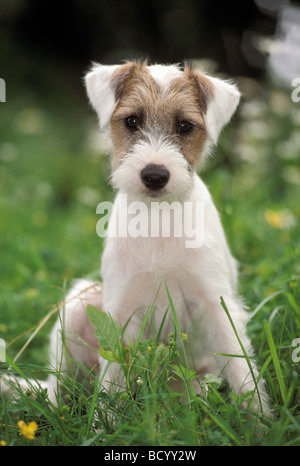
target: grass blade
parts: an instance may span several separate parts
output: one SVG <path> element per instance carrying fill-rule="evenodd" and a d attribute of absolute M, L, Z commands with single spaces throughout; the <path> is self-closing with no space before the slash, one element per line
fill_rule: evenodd
<path fill-rule="evenodd" d="M 274 292 L 269 295 L 257 306 L 253 312 L 249 313 L 249 319 L 251 320 L 259 311 L 264 305 L 275 297 L 281 294 L 283 294 L 283 291 L 281 290 Z"/>
<path fill-rule="evenodd" d="M 269 323 L 265 320 L 264 321 L 264 327 L 267 339 L 275 370 L 278 382 L 281 395 L 283 402 L 286 407 L 287 403 L 287 398 L 286 389 L 283 376 L 281 369 L 279 360 L 275 344 L 273 338 Z"/>
<path fill-rule="evenodd" d="M 225 433 L 228 437 L 229 438 L 239 446 L 242 446 L 243 444 L 239 437 L 227 423 L 223 421 L 221 417 L 214 413 L 213 412 L 211 408 L 207 406 L 207 405 L 203 400 L 199 399 L 198 400 L 198 404 L 199 402 L 200 406 L 204 411 L 219 428 Z"/>
<path fill-rule="evenodd" d="M 262 405 L 260 395 L 257 384 L 256 378 L 251 364 L 250 359 L 244 346 L 239 336 L 229 311 L 226 305 L 222 296 L 220 298 L 222 307 L 225 311 L 228 318 L 235 334 L 247 363 L 250 372 L 255 385 L 256 390 L 259 402 L 261 413 L 262 411 Z"/>

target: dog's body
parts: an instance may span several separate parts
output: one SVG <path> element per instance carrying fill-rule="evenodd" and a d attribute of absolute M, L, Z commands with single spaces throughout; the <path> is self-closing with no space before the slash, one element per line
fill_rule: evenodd
<path fill-rule="evenodd" d="M 150 304 L 158 327 L 170 303 L 167 288 L 172 299 L 181 329 L 188 334 L 191 347 L 191 364 L 198 373 L 213 372 L 223 375 L 235 392 L 255 391 L 255 408 L 265 410 L 267 406 L 262 381 L 254 381 L 245 358 L 238 340 L 220 301 L 222 295 L 247 354 L 252 357 L 251 345 L 245 330 L 247 316 L 237 292 L 237 266 L 229 250 L 217 211 L 206 187 L 196 173 L 201 156 L 217 139 L 222 127 L 229 121 L 239 102 L 239 93 L 234 85 L 206 75 L 187 66 L 182 70 L 177 66 L 148 66 L 144 63 L 130 62 L 119 66 L 95 65 L 85 78 L 90 102 L 97 111 L 102 129 L 110 124 L 114 152 L 111 161 L 113 186 L 118 190 L 106 239 L 101 268 L 103 286 L 84 280 L 78 282 L 67 298 L 63 311 L 65 317 L 57 321 L 51 337 L 52 365 L 60 364 L 63 371 L 67 366 L 60 341 L 60 325 L 64 321 L 69 357 L 101 372 L 108 363 L 97 355 L 97 343 L 93 328 L 86 315 L 86 304 L 91 304 L 109 313 L 123 327 L 127 322 L 126 333 L 133 342 L 139 333 L 141 323 Z M 165 237 L 159 227 L 155 230 L 151 210 L 158 201 L 173 206 L 169 234 Z M 201 210 L 203 235 L 194 243 L 183 227 L 180 235 L 174 234 L 174 228 L 178 222 L 197 222 L 198 206 Z M 146 225 L 142 235 L 130 234 L 128 227 L 141 202 L 147 207 L 139 216 L 139 221 Z M 105 374 L 103 385 L 108 389 L 118 370 L 113 362 Z M 125 231 L 120 235 L 110 235 L 111 225 L 118 225 L 120 216 L 127 221 Z M 55 402 L 56 379 L 52 376 L 44 385 L 48 388 L 49 397 Z M 171 313 L 166 318 L 161 339 L 167 339 L 169 332 L 173 331 Z M 129 208 L 124 217 L 122 200 L 125 194 Z M 257 379 L 258 372 L 254 364 L 251 371 Z M 150 326 L 145 331 L 145 337 L 150 337 Z M 182 206 L 191 206 L 191 210 L 183 210 Z"/>

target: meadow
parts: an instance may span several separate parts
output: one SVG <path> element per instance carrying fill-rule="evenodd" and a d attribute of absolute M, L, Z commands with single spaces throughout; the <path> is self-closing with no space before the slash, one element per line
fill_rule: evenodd
<path fill-rule="evenodd" d="M 273 419 L 261 419 L 249 409 L 242 408 L 242 399 L 232 393 L 219 377 L 209 375 L 202 381 L 203 395 L 197 396 L 189 383 L 196 375 L 186 367 L 184 357 L 179 361 L 175 359 L 188 348 L 188 338 L 176 324 L 176 313 L 170 296 L 170 309 L 174 322 L 174 332 L 163 345 L 159 340 L 159 331 L 155 341 L 144 341 L 141 332 L 139 341 L 129 348 L 116 348 L 125 379 L 124 387 L 110 394 L 98 391 L 98 380 L 92 381 L 92 393 L 88 392 L 82 384 L 65 374 L 58 374 L 63 380 L 65 395 L 58 408 L 50 407 L 45 392 L 21 394 L 15 403 L 0 397 L 0 445 L 76 445 L 131 446 L 300 445 L 300 349 L 298 355 L 296 338 L 300 338 L 300 104 L 292 102 L 290 92 L 269 85 L 256 90 L 258 85 L 249 81 L 242 83 L 254 89 L 243 102 L 236 117 L 222 135 L 214 155 L 206 163 L 200 174 L 209 187 L 221 215 L 231 249 L 240 264 L 240 289 L 249 309 L 248 331 L 256 353 L 261 375 L 265 377 L 272 402 Z M 0 274 L 0 336 L 6 343 L 6 362 L 0 362 L 0 374 L 8 371 L 43 378 L 47 376 L 48 335 L 56 315 L 37 327 L 50 313 L 55 314 L 74 278 L 87 277 L 98 279 L 103 240 L 96 235 L 96 207 L 100 201 L 112 200 L 114 195 L 108 183 L 109 167 L 103 139 L 98 132 L 96 118 L 83 97 L 66 88 L 65 94 L 40 97 L 32 93 L 17 93 L 0 106 Z M 168 382 L 174 376 L 182 379 L 187 395 L 184 399 L 170 390 Z M 25 427 L 35 422 L 32 435 Z"/>

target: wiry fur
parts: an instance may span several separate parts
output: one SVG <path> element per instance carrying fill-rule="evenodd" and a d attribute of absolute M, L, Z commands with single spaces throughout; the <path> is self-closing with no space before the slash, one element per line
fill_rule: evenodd
<path fill-rule="evenodd" d="M 126 334 L 133 342 L 136 337 L 150 302 L 156 315 L 156 322 L 160 322 L 169 304 L 165 282 L 171 295 L 182 331 L 188 333 L 192 353 L 191 364 L 198 373 L 213 372 L 224 375 L 233 390 L 243 393 L 257 388 L 244 358 L 220 355 L 242 355 L 242 350 L 227 316 L 220 303 L 220 295 L 224 299 L 247 353 L 252 356 L 252 348 L 245 329 L 247 314 L 237 291 L 237 265 L 229 250 L 217 210 L 205 185 L 195 172 L 208 146 L 216 143 L 221 129 L 230 119 L 238 104 L 240 95 L 235 85 L 206 75 L 187 66 L 182 70 L 176 65 L 163 66 L 144 63 L 129 62 L 119 66 L 94 65 L 86 77 L 86 86 L 90 101 L 98 115 L 101 129 L 109 125 L 114 149 L 111 159 L 113 186 L 118 190 L 112 215 L 112 221 L 117 217 L 122 206 L 121 195 L 127 194 L 129 205 L 141 200 L 149 206 L 153 200 L 159 201 L 201 203 L 204 207 L 204 241 L 200 248 L 186 248 L 187 235 L 164 237 L 107 237 L 101 264 L 102 286 L 85 281 L 79 281 L 67 299 L 63 311 L 69 356 L 87 366 L 102 371 L 107 362 L 95 353 L 97 342 L 85 312 L 87 302 L 106 311 L 123 326 L 131 318 L 126 328 Z M 150 164 L 164 168 L 170 175 L 168 182 L 159 190 L 150 190 L 141 179 L 141 171 Z M 51 336 L 52 365 L 59 363 L 62 370 L 66 369 L 66 360 L 60 340 L 61 325 L 59 319 Z M 104 378 L 104 386 L 109 390 L 118 370 L 116 364 L 111 364 Z M 138 128 L 132 132 L 125 124 L 126 118 L 135 114 L 139 122 Z M 178 133 L 178 123 L 186 120 L 193 125 L 192 131 L 186 134 Z M 53 377 L 44 385 L 48 388 L 49 396 L 55 403 L 56 382 Z M 267 408 L 266 397 L 262 381 L 258 383 L 263 410 Z M 162 338 L 166 338 L 172 329 L 170 314 L 165 322 Z M 260 410 L 259 395 L 255 393 L 255 408 Z M 257 379 L 258 371 L 253 363 L 253 373 Z M 149 337 L 150 327 L 145 332 Z"/>

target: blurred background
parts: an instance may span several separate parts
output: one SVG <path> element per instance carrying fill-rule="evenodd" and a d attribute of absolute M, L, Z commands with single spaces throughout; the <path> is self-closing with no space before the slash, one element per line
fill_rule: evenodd
<path fill-rule="evenodd" d="M 279 283 L 299 275 L 300 151 L 300 67 L 300 2 L 283 0 L 143 0 L 59 0 L 46 1 L 30 0 L 0 0 L 0 104 L 0 336 L 9 342 L 35 324 L 61 300 L 72 279 L 90 274 L 97 279 L 103 241 L 96 236 L 96 206 L 100 201 L 113 199 L 113 194 L 107 180 L 109 172 L 105 141 L 98 131 L 96 116 L 88 104 L 82 79 L 92 60 L 109 64 L 120 63 L 127 59 L 148 57 L 151 62 L 181 62 L 187 58 L 208 72 L 224 77 L 234 77 L 243 92 L 243 101 L 231 124 L 222 135 L 214 157 L 203 166 L 202 176 L 210 188 L 223 220 L 233 252 L 241 262 L 242 289 L 251 305 L 258 302 Z M 38 356 L 44 328 L 30 349 Z M 22 344 L 26 335 L 16 341 L 14 348 Z"/>

